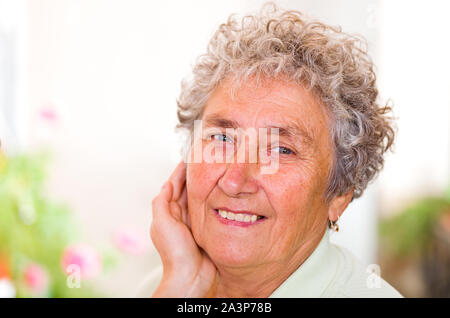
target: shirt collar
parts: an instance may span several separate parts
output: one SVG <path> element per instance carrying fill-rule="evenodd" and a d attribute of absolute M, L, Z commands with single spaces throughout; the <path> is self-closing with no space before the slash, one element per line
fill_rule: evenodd
<path fill-rule="evenodd" d="M 320 297 L 334 277 L 337 269 L 337 259 L 333 254 L 334 250 L 331 247 L 329 230 L 327 228 L 320 242 L 311 254 L 300 266 L 294 273 L 290 276 L 271 294 L 270 298 L 295 297 L 293 298 L 314 297 Z"/>

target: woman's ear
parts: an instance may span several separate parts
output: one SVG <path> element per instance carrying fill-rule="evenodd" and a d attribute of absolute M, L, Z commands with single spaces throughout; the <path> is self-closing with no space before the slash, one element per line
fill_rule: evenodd
<path fill-rule="evenodd" d="M 354 192 L 353 188 L 343 195 L 334 197 L 331 201 L 329 207 L 328 212 L 328 216 L 329 220 L 336 221 L 340 217 L 347 207 L 352 200 Z"/>

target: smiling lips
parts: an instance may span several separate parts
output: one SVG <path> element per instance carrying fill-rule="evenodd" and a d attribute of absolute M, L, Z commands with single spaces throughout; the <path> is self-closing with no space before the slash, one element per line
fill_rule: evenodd
<path fill-rule="evenodd" d="M 218 208 L 220 209 L 215 209 L 216 214 L 218 215 L 219 219 L 223 223 L 232 225 L 245 226 L 251 225 L 259 222 L 258 221 L 265 219 L 265 217 L 248 212 L 231 212 L 230 210 L 222 208 Z"/>

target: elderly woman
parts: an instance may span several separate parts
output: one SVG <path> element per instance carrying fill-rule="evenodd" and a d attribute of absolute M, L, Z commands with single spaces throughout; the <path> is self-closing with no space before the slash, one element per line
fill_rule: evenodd
<path fill-rule="evenodd" d="M 360 197 L 367 185 L 383 166 L 383 155 L 393 143 L 393 130 L 388 116 L 389 108 L 378 104 L 376 82 L 372 64 L 359 40 L 325 24 L 307 20 L 300 12 L 280 10 L 272 6 L 255 16 L 247 16 L 240 20 L 232 16 L 212 37 L 206 53 L 199 58 L 193 69 L 193 76 L 184 82 L 178 102 L 179 128 L 185 129 L 190 137 L 185 160 L 179 164 L 152 203 L 153 213 L 151 237 L 164 265 L 152 274 L 141 291 L 141 296 L 167 297 L 401 297 L 397 291 L 380 278 L 378 284 L 370 284 L 369 274 L 348 251 L 329 242 L 329 231 L 338 229 L 337 221 L 352 199 Z M 246 132 L 252 129 L 266 142 L 255 144 Z M 251 147 L 257 148 L 257 160 L 249 160 Z M 262 136 L 264 131 L 274 132 L 275 138 Z M 275 168 L 263 170 L 271 165 Z"/>

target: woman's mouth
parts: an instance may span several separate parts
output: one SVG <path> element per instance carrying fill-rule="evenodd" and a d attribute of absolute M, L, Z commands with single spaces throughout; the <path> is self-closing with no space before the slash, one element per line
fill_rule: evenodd
<path fill-rule="evenodd" d="M 240 212 L 234 211 L 233 212 L 227 209 L 219 208 L 221 209 L 214 209 L 215 212 L 219 220 L 223 223 L 228 225 L 247 226 L 259 223 L 267 218 L 266 217 L 249 212 L 245 211 Z"/>

